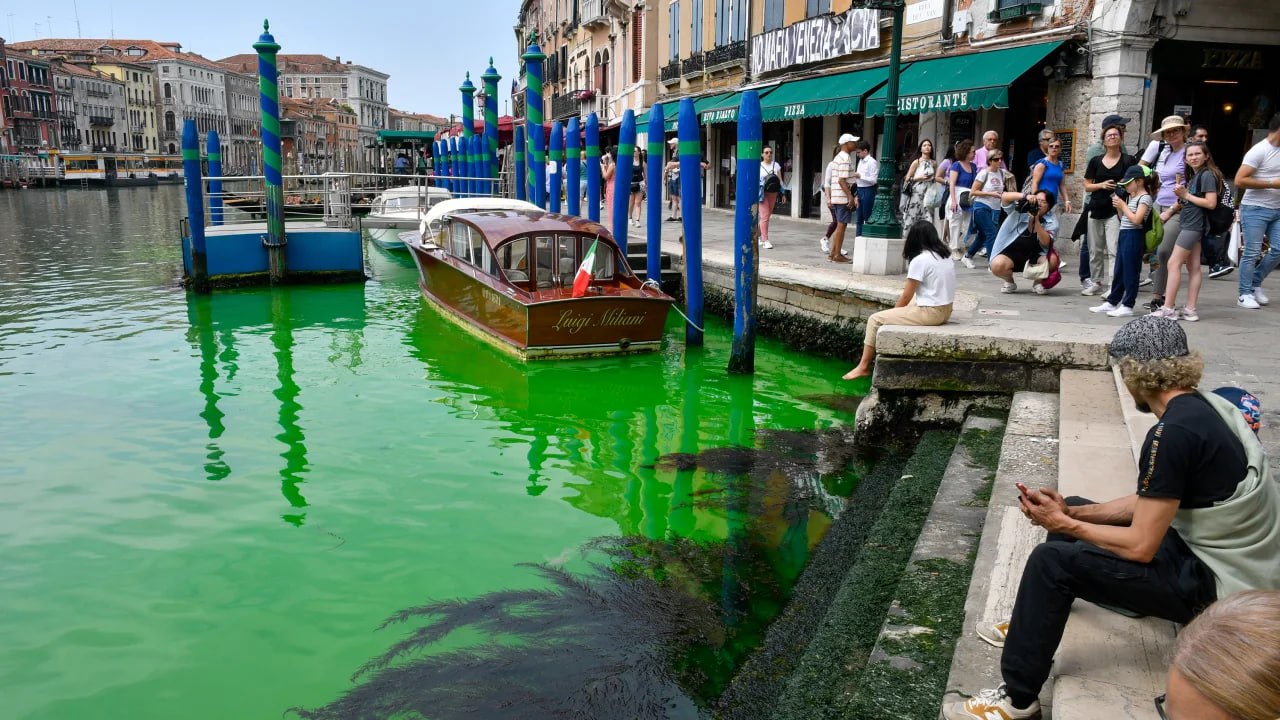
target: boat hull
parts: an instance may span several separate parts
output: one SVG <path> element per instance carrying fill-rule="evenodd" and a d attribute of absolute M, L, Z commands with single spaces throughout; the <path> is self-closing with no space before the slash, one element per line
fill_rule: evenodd
<path fill-rule="evenodd" d="M 653 352 L 660 349 L 667 313 L 672 301 L 668 296 L 640 294 L 605 295 L 531 302 L 522 302 L 510 288 L 475 268 L 446 259 L 441 251 L 409 246 L 420 273 L 420 287 L 425 297 L 448 318 L 491 344 L 525 359 L 544 359 Z"/>
<path fill-rule="evenodd" d="M 399 229 L 385 228 L 366 228 L 371 240 L 384 249 L 391 250 L 405 250 L 405 244 L 400 238 L 400 234 L 405 231 Z"/>

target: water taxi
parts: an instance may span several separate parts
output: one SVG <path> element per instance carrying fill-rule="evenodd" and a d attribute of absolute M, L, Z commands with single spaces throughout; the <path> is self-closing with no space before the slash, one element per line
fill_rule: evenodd
<path fill-rule="evenodd" d="M 384 249 L 397 250 L 405 248 L 399 234 L 405 231 L 418 227 L 428 211 L 439 202 L 451 199 L 452 195 L 449 191 L 439 187 L 410 186 L 387 189 L 374 200 L 367 216 L 362 221 L 362 225 L 368 232 L 372 240 Z"/>
<path fill-rule="evenodd" d="M 420 287 L 427 300 L 447 318 L 498 347 L 525 359 L 591 356 L 646 352 L 660 349 L 667 313 L 675 301 L 652 283 L 643 283 L 632 271 L 622 253 L 604 226 L 578 217 L 545 213 L 541 209 L 493 209 L 446 213 L 423 233 L 405 233 L 401 235 L 418 269 Z"/>

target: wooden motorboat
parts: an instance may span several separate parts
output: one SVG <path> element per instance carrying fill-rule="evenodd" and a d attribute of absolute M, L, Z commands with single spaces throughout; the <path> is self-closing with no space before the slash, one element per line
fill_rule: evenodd
<path fill-rule="evenodd" d="M 650 283 L 642 283 L 631 270 L 623 254 L 603 226 L 578 217 L 546 213 L 539 210 L 497 208 L 444 214 L 424 233 L 401 234 L 419 270 L 422 293 L 443 315 L 501 348 L 527 359 L 645 352 L 659 349 L 668 310 L 675 300 Z M 575 279 L 583 271 L 575 293 Z M 583 269 L 586 258 L 594 260 Z"/>
<path fill-rule="evenodd" d="M 453 198 L 449 191 L 439 187 L 410 186 L 388 189 L 379 195 L 362 224 L 374 242 L 385 249 L 393 250 L 402 249 L 403 245 L 399 237 L 401 232 L 418 227 L 428 210 L 438 203 Z"/>

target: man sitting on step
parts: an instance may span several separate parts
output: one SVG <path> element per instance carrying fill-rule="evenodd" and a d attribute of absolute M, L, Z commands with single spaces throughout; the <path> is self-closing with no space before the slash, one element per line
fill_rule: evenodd
<path fill-rule="evenodd" d="M 1040 717 L 1039 698 L 1076 597 L 1130 614 L 1149 615 L 1185 624 L 1216 599 L 1244 589 L 1280 589 L 1280 483 L 1272 478 L 1264 450 L 1235 404 L 1215 394 L 1196 390 L 1204 366 L 1201 356 L 1189 351 L 1185 334 L 1176 322 L 1148 314 L 1121 327 L 1109 349 L 1139 410 L 1154 413 L 1159 421 L 1146 435 L 1140 459 L 1136 494 L 1099 504 L 1078 498 L 1065 499 L 1049 488 L 1025 491 L 1020 501 L 1024 515 L 1050 533 L 1027 559 L 1010 621 L 977 629 L 980 638 L 1002 649 L 1002 684 L 968 700 L 943 707 L 946 720 L 1014 720 Z"/>

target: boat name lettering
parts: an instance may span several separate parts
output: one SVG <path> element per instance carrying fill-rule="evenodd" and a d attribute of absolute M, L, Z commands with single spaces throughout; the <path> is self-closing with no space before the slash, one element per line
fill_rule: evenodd
<path fill-rule="evenodd" d="M 557 331 L 567 331 L 572 335 L 584 328 L 591 327 L 632 327 L 642 325 L 646 317 L 647 313 L 631 314 L 622 309 L 608 309 L 600 314 L 593 313 L 587 314 L 578 313 L 573 310 L 564 310 L 552 328 Z"/>

